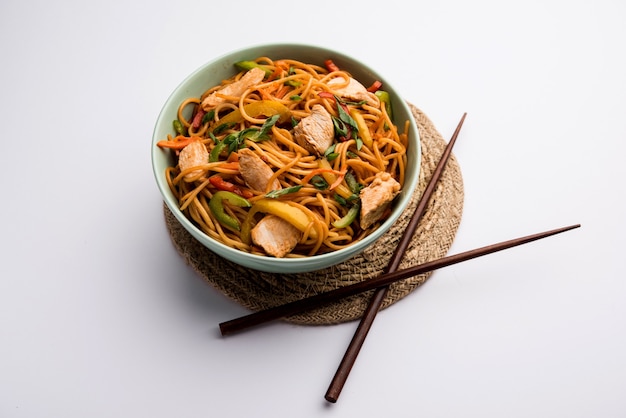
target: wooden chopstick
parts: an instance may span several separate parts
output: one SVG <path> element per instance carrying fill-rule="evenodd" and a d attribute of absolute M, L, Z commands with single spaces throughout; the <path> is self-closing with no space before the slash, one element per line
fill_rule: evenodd
<path fill-rule="evenodd" d="M 370 290 L 389 285 L 395 282 L 479 257 L 538 240 L 580 227 L 580 223 L 570 226 L 562 227 L 493 244 L 442 258 L 405 269 L 381 275 L 371 279 L 346 286 L 281 305 L 256 312 L 228 321 L 219 324 L 221 334 L 225 336 L 274 320 L 302 312 Z"/>
<path fill-rule="evenodd" d="M 377 289 L 374 293 L 361 319 L 353 337 L 341 361 L 325 395 L 325 399 L 330 402 L 335 403 L 338 398 L 378 312 L 387 294 L 389 287 L 385 286 Z M 432 195 L 438 183 L 442 173 L 448 161 L 464 121 L 467 113 L 464 113 L 448 144 L 445 148 L 426 188 L 400 240 L 385 269 L 385 273 L 397 271 L 406 251 L 421 220 Z"/>

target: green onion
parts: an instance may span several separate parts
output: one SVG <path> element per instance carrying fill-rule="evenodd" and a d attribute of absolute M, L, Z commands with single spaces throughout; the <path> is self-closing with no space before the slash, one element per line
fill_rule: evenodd
<path fill-rule="evenodd" d="M 174 130 L 177 134 L 178 135 L 186 135 L 186 131 L 184 127 L 181 122 L 177 119 L 173 121 L 173 126 Z"/>
<path fill-rule="evenodd" d="M 228 129 L 232 128 L 235 124 L 236 123 L 224 123 L 220 125 L 213 129 L 213 133 L 215 134 L 219 134 Z"/>
<path fill-rule="evenodd" d="M 203 116 L 201 123 L 204 124 L 209 122 L 213 119 L 215 114 L 215 110 L 212 109 Z"/>
<path fill-rule="evenodd" d="M 326 190 L 329 186 L 328 182 L 321 176 L 320 175 L 316 175 L 311 178 L 311 183 L 316 189 L 321 190 Z"/>
<path fill-rule="evenodd" d="M 351 171 L 348 171 L 345 176 L 345 179 L 346 183 L 350 189 L 353 193 L 358 194 L 363 187 L 356 179 L 354 175 Z"/>
<path fill-rule="evenodd" d="M 294 186 L 283 189 L 275 190 L 273 190 L 269 192 L 265 195 L 265 197 L 270 198 L 277 198 L 284 195 L 297 192 L 298 191 L 304 186 L 300 185 L 296 185 L 298 186 Z"/>

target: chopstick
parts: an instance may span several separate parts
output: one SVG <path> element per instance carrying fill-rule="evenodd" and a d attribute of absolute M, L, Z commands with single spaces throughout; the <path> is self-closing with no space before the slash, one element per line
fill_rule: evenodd
<path fill-rule="evenodd" d="M 385 286 L 377 289 L 374 293 L 361 319 L 353 337 L 342 359 L 325 395 L 325 399 L 330 402 L 335 403 L 338 398 L 378 312 L 387 294 L 389 287 Z M 467 113 L 464 113 L 448 144 L 445 148 L 426 188 L 400 240 L 385 269 L 385 273 L 397 271 L 406 251 L 421 220 L 432 195 L 438 183 L 442 173 L 447 163 L 464 121 Z"/>
<path fill-rule="evenodd" d="M 580 224 L 576 224 L 521 237 L 478 248 L 442 258 L 405 269 L 381 275 L 374 278 L 291 302 L 256 312 L 228 321 L 219 324 L 221 335 L 226 336 L 274 320 L 309 310 L 341 299 L 350 296 L 391 284 L 398 281 L 483 256 L 545 238 L 580 227 Z"/>

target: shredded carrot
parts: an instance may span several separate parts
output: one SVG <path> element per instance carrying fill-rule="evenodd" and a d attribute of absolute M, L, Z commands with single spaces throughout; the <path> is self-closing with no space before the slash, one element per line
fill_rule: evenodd
<path fill-rule="evenodd" d="M 274 80 L 280 78 L 280 76 L 283 70 L 278 65 L 277 66 L 275 61 L 275 63 L 275 68 L 273 72 L 267 78 L 268 81 Z"/>
<path fill-rule="evenodd" d="M 219 165 L 220 168 L 230 170 L 234 170 L 238 171 L 239 169 L 239 162 L 237 161 L 233 161 L 229 162 L 225 162 Z"/>
<path fill-rule="evenodd" d="M 285 72 L 289 71 L 289 64 L 286 62 L 282 60 L 277 60 L 279 61 L 274 61 L 275 69 L 271 76 L 270 76 L 269 80 L 277 79 L 281 78 L 282 73 Z"/>
<path fill-rule="evenodd" d="M 173 149 L 180 150 L 192 142 L 197 141 L 203 140 L 198 136 L 187 137 L 180 135 L 173 139 L 163 140 L 157 142 L 157 146 L 164 148 L 168 148 Z"/>
<path fill-rule="evenodd" d="M 283 85 L 281 88 L 276 91 L 275 96 L 276 98 L 281 99 L 285 96 L 290 89 L 290 87 L 286 85 Z"/>
<path fill-rule="evenodd" d="M 275 62 L 274 60 L 274 65 L 278 68 L 280 68 L 284 70 L 288 70 L 290 65 L 286 61 L 282 60 L 276 60 Z"/>
<path fill-rule="evenodd" d="M 338 175 L 337 179 L 334 183 L 329 186 L 329 190 L 333 190 L 334 189 L 341 184 L 344 178 L 345 174 L 345 172 L 343 172 L 339 175 Z"/>
<path fill-rule="evenodd" d="M 262 99 L 267 100 L 271 100 L 272 98 L 271 92 L 269 88 L 259 88 L 258 91 L 261 95 Z"/>
<path fill-rule="evenodd" d="M 273 95 L 275 95 L 275 92 L 279 89 L 280 85 L 279 83 L 272 83 L 265 88 L 261 88 L 257 89 L 258 91 L 261 95 L 264 100 L 271 100 L 273 99 Z"/>

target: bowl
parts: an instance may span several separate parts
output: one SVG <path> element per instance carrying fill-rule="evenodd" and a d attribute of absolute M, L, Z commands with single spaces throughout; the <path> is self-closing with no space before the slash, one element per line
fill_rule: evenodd
<path fill-rule="evenodd" d="M 166 101 L 157 119 L 153 134 L 151 149 L 152 168 L 158 188 L 166 205 L 178 221 L 197 241 L 216 254 L 224 258 L 247 268 L 273 273 L 301 273 L 324 269 L 343 262 L 355 256 L 377 241 L 397 220 L 408 205 L 418 182 L 421 152 L 418 128 L 411 111 L 400 91 L 390 81 L 370 67 L 342 52 L 314 45 L 284 43 L 253 46 L 231 52 L 214 59 L 199 68 L 182 81 L 174 90 Z M 312 256 L 295 258 L 281 258 L 252 254 L 226 246 L 207 235 L 183 214 L 179 208 L 178 203 L 168 186 L 165 174 L 166 167 L 172 165 L 173 160 L 170 152 L 159 148 L 156 143 L 170 134 L 174 135 L 172 121 L 176 119 L 178 106 L 187 97 L 198 96 L 208 88 L 238 73 L 233 63 L 245 60 L 250 60 L 262 56 L 269 57 L 275 60 L 286 58 L 322 65 L 326 59 L 330 58 L 342 69 L 347 71 L 364 85 L 368 85 L 376 80 L 382 81 L 385 91 L 390 93 L 392 104 L 394 120 L 399 126 L 406 120 L 410 122 L 407 156 L 408 161 L 404 187 L 394 202 L 391 215 L 372 233 L 362 240 L 340 250 Z"/>

